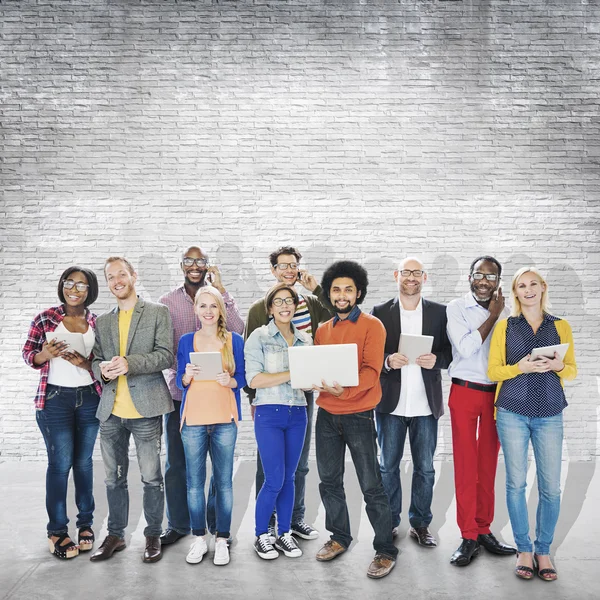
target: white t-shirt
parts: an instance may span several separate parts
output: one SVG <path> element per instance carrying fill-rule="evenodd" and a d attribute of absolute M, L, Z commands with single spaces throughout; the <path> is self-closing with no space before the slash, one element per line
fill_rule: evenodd
<path fill-rule="evenodd" d="M 48 380 L 48 384 L 64 387 L 79 387 L 89 385 L 93 383 L 93 379 L 88 371 L 79 367 L 73 365 L 63 358 L 58 357 L 50 360 Z M 91 326 L 88 326 L 88 330 L 83 335 L 83 340 L 87 358 L 92 351 L 95 341 L 95 333 Z M 69 332 L 62 321 L 55 330 L 58 332 Z M 52 339 L 50 332 L 47 338 Z"/>
<path fill-rule="evenodd" d="M 398 404 L 395 409 L 391 414 L 408 417 L 425 416 L 432 414 L 428 401 L 424 384 L 421 367 L 415 364 L 410 364 L 401 368 L 401 383 L 400 398 Z M 422 335 L 422 324 L 423 320 L 422 301 L 420 300 L 415 310 L 405 310 L 402 306 L 401 302 L 398 303 L 400 312 L 401 329 L 402 333 L 417 335 Z"/>

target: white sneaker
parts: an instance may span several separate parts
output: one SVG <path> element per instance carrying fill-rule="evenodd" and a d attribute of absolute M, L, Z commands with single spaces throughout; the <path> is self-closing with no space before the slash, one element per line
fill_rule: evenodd
<path fill-rule="evenodd" d="M 188 553 L 186 557 L 186 562 L 192 564 L 196 564 L 201 562 L 208 549 L 206 542 L 203 536 L 195 536 L 194 540 L 191 545 Z"/>
<path fill-rule="evenodd" d="M 214 565 L 227 565 L 230 561 L 228 545 L 226 538 L 216 538 L 215 544 Z"/>
<path fill-rule="evenodd" d="M 289 531 L 276 538 L 277 539 L 274 545 L 276 549 L 281 550 L 285 556 L 294 558 L 302 556 L 302 551 L 297 544 L 295 540 Z"/>

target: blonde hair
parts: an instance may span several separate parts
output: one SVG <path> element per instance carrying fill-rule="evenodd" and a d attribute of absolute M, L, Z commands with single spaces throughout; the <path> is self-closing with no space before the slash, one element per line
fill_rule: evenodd
<path fill-rule="evenodd" d="M 548 293 L 548 285 L 545 279 L 542 275 L 539 270 L 534 267 L 522 267 L 516 271 L 512 279 L 511 290 L 513 303 L 512 316 L 515 317 L 522 315 L 522 309 L 521 304 L 517 296 L 516 290 L 519 279 L 526 273 L 531 273 L 535 275 L 543 285 L 545 289 L 542 291 L 541 304 L 541 308 L 544 313 L 548 312 L 550 305 Z"/>
<path fill-rule="evenodd" d="M 217 337 L 222 343 L 221 352 L 225 368 L 233 378 L 235 371 L 235 363 L 232 345 L 229 344 L 229 333 L 226 328 L 226 309 L 222 294 L 214 286 L 208 285 L 198 289 L 195 298 L 194 307 L 197 308 L 201 294 L 207 294 L 213 297 L 217 304 L 219 311 L 219 315 L 217 323 Z"/>

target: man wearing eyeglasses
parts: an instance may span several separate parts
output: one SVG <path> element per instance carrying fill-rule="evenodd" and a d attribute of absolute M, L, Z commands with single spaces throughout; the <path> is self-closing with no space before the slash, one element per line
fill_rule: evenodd
<path fill-rule="evenodd" d="M 214 265 L 210 265 L 208 256 L 201 248 L 193 246 L 187 249 L 182 255 L 180 266 L 184 276 L 184 283 L 160 297 L 158 302 L 168 307 L 173 324 L 173 339 L 175 354 L 175 361 L 173 367 L 163 372 L 175 406 L 174 411 L 166 415 L 164 424 L 166 445 L 165 488 L 167 520 L 167 529 L 161 535 L 162 546 L 174 543 L 190 532 L 190 520 L 187 499 L 186 468 L 184 451 L 180 433 L 180 414 L 182 393 L 176 384 L 177 362 L 177 348 L 182 335 L 199 330 L 202 325 L 194 310 L 194 300 L 198 290 L 209 283 L 221 292 L 226 306 L 226 325 L 228 330 L 243 334 L 244 324 L 235 301 L 223 285 L 219 268 Z M 214 520 L 214 492 L 211 484 L 207 510 L 209 530 L 213 531 L 216 527 Z"/>
<path fill-rule="evenodd" d="M 319 324 L 329 320 L 333 314 L 333 308 L 315 277 L 306 270 L 300 269 L 301 254 L 295 247 L 283 246 L 272 252 L 269 257 L 272 273 L 276 280 L 292 287 L 299 282 L 311 294 L 299 294 L 299 300 L 292 323 L 300 330 L 314 338 Z M 305 505 L 304 501 L 306 478 L 309 470 L 308 464 L 312 427 L 312 420 L 314 405 L 314 396 L 312 392 L 305 392 L 307 403 L 307 415 L 308 419 L 303 449 L 295 476 L 295 494 L 291 528 L 292 534 L 307 540 L 318 538 L 319 533 L 304 521 L 305 513 Z M 268 324 L 270 320 L 263 297 L 252 304 L 249 311 L 245 331 L 245 340 L 257 328 Z M 257 457 L 256 492 L 260 491 L 264 481 L 264 475 L 260 456 Z M 269 526 L 269 534 L 275 542 L 276 536 L 274 515 Z M 256 391 L 246 386 L 245 390 L 252 402 Z"/>
<path fill-rule="evenodd" d="M 381 450 L 380 463 L 383 484 L 391 503 L 393 535 L 397 534 L 402 506 L 402 493 L 400 475 L 400 466 L 407 432 L 409 436 L 413 469 L 409 514 L 410 528 L 409 535 L 423 547 L 433 548 L 438 544 L 429 529 L 432 518 L 431 505 L 435 480 L 434 457 L 437 443 L 438 421 L 444 412 L 441 376 L 441 369 L 446 369 L 451 362 L 452 352 L 446 331 L 446 306 L 422 298 L 421 290 L 428 277 L 420 260 L 410 257 L 403 260 L 394 274 L 399 293 L 395 298 L 374 307 L 371 313 L 383 323 L 387 333 L 384 355 L 384 367 L 381 373 L 382 397 L 376 408 L 378 439 Z M 432 351 L 418 356 L 412 364 L 406 355 L 399 353 L 400 333 L 433 336 Z"/>
<path fill-rule="evenodd" d="M 506 316 L 504 307 L 505 303 L 500 284 L 502 268 L 499 262 L 491 256 L 480 256 L 472 262 L 469 276 L 470 290 L 464 297 L 451 301 L 447 307 L 448 335 L 452 345 L 453 359 L 448 369 L 452 382 L 449 399 L 452 433 L 458 527 L 461 531 L 462 542 L 449 561 L 456 566 L 467 566 L 479 553 L 481 544 L 489 552 L 500 555 L 515 554 L 515 549 L 498 541 L 490 530 L 494 515 L 495 494 L 494 489 L 498 455 L 500 447 L 494 417 L 494 401 L 496 385 L 487 378 L 488 357 L 492 332 L 499 318 Z"/>

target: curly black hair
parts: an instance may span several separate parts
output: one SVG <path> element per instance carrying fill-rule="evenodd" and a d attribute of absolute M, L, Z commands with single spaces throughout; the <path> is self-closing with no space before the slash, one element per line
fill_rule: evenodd
<path fill-rule="evenodd" d="M 353 280 L 359 293 L 357 299 L 357 304 L 361 304 L 365 299 L 367 292 L 367 288 L 369 283 L 366 269 L 358 263 L 354 261 L 338 261 L 330 265 L 323 274 L 321 286 L 328 300 L 330 300 L 330 291 L 333 281 L 338 278 L 349 278 Z"/>
<path fill-rule="evenodd" d="M 502 272 L 502 266 L 498 260 L 493 257 L 488 255 L 484 255 L 477 258 L 471 263 L 469 274 L 471 275 L 473 274 L 475 265 L 481 261 L 491 262 L 497 266 L 498 270 L 498 276 L 501 276 Z"/>

